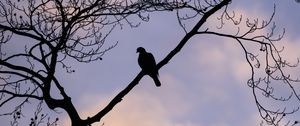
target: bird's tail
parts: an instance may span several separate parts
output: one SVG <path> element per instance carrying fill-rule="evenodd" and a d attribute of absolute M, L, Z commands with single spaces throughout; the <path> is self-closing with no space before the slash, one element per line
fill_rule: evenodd
<path fill-rule="evenodd" d="M 159 79 L 158 80 L 158 76 L 152 76 L 153 79 L 156 86 L 159 87 L 161 86 L 161 83 Z"/>

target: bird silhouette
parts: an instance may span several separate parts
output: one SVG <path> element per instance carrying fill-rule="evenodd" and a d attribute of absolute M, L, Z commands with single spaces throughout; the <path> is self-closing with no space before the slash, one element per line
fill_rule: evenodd
<path fill-rule="evenodd" d="M 157 87 L 161 86 L 161 83 L 158 78 L 158 70 L 156 66 L 156 62 L 154 57 L 151 53 L 147 52 L 146 51 L 143 47 L 138 47 L 137 49 L 137 53 L 139 53 L 138 62 L 139 65 L 144 73 L 148 75 L 154 80 L 155 84 Z"/>

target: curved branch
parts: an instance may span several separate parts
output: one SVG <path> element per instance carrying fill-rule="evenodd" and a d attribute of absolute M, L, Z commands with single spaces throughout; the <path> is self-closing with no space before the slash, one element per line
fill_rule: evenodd
<path fill-rule="evenodd" d="M 31 75 L 40 79 L 41 80 L 45 79 L 44 78 L 43 76 L 37 73 L 32 70 L 25 67 L 21 66 L 14 65 L 7 62 L 5 62 L 2 60 L 0 60 L 0 65 L 1 65 L 5 66 L 14 70 L 19 70 L 27 73 Z"/>
<path fill-rule="evenodd" d="M 3 93 L 11 95 L 14 97 L 19 97 L 32 98 L 39 100 L 43 100 L 43 97 L 35 96 L 37 95 L 25 94 L 18 94 L 8 91 L 4 90 L 0 90 L 0 93 Z"/>
<path fill-rule="evenodd" d="M 37 36 L 26 32 L 22 32 L 17 30 L 14 28 L 3 25 L 0 24 L 0 29 L 5 30 L 7 30 L 11 32 L 22 36 L 26 36 L 30 38 L 32 38 L 39 41 L 41 41 L 45 40 Z"/>
<path fill-rule="evenodd" d="M 14 75 L 24 78 L 24 80 L 29 80 L 33 82 L 38 85 L 41 89 L 43 88 L 42 85 L 43 84 L 41 84 L 35 79 L 33 78 L 35 77 L 29 77 L 31 76 L 24 75 L 20 73 L 11 71 L 0 71 L 0 73 L 4 74 L 13 75 Z"/>

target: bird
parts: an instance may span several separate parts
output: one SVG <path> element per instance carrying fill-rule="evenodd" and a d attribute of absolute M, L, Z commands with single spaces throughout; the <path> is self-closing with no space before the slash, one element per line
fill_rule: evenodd
<path fill-rule="evenodd" d="M 158 70 L 156 66 L 156 62 L 154 57 L 151 53 L 147 52 L 146 51 L 143 47 L 139 47 L 138 46 L 136 54 L 137 53 L 139 53 L 138 59 L 138 63 L 142 70 L 145 74 L 150 76 L 153 79 L 156 86 L 159 87 L 161 86 L 161 83 L 159 79 L 158 78 L 159 75 Z"/>

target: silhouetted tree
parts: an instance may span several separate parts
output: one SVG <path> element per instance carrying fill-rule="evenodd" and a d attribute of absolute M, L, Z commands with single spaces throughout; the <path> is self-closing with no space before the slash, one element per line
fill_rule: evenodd
<path fill-rule="evenodd" d="M 105 40 L 116 26 L 122 26 L 126 24 L 132 27 L 138 27 L 127 18 L 130 16 L 135 16 L 143 21 L 149 21 L 148 13 L 158 11 L 176 11 L 179 24 L 186 34 L 174 49 L 161 61 L 157 65 L 157 69 L 159 69 L 168 63 L 184 46 L 193 36 L 207 34 L 230 38 L 234 41 L 240 44 L 245 53 L 245 57 L 252 70 L 251 77 L 248 81 L 248 85 L 253 91 L 253 95 L 259 112 L 263 120 L 269 125 L 276 125 L 281 124 L 294 125 L 299 122 L 286 122 L 280 121 L 286 116 L 294 113 L 299 110 L 299 105 L 295 109 L 286 109 L 287 105 L 282 108 L 277 108 L 265 106 L 259 98 L 269 99 L 285 103 L 293 99 L 299 104 L 300 96 L 292 83 L 299 81 L 291 79 L 290 75 L 285 73 L 283 69 L 287 67 L 295 67 L 282 58 L 280 54 L 283 51 L 272 43 L 281 40 L 283 34 L 278 36 L 274 34 L 275 25 L 272 21 L 275 12 L 271 15 L 270 20 L 260 22 L 257 20 L 243 20 L 234 13 L 227 11 L 232 0 L 189 0 L 187 1 L 181 0 L 89 0 L 2 0 L 0 3 L 0 52 L 0 76 L 0 107 L 15 99 L 19 100 L 18 104 L 14 104 L 15 109 L 11 112 L 2 115 L 13 115 L 15 119 L 11 125 L 17 125 L 17 120 L 22 114 L 22 106 L 32 100 L 40 101 L 40 103 L 30 125 L 37 125 L 41 124 L 41 120 L 45 118 L 45 115 L 39 116 L 42 104 L 46 104 L 51 109 L 60 108 L 66 111 L 70 118 L 72 126 L 87 126 L 99 121 L 119 103 L 125 95 L 129 93 L 138 83 L 145 74 L 141 71 L 125 89 L 120 92 L 101 110 L 96 114 L 84 119 L 80 117 L 70 98 L 55 75 L 59 63 L 69 72 L 73 72 L 64 62 L 67 56 L 75 59 L 79 62 L 83 62 L 87 63 L 98 60 L 109 50 L 113 48 L 115 44 L 107 48 L 103 48 Z M 16 52 L 7 53 L 3 50 L 5 46 L 11 43 L 15 43 L 14 37 L 21 37 L 30 38 L 31 41 L 21 43 L 25 48 Z M 203 24 L 214 14 L 221 14 L 218 19 L 220 23 L 217 29 L 208 28 Z M 290 90 L 290 95 L 286 96 L 278 95 L 274 85 L 273 81 L 280 82 Z M 226 23 L 233 24 L 239 29 L 234 34 L 218 32 Z M 259 45 L 259 51 L 246 48 L 249 43 Z M 185 26 L 185 22 L 189 22 L 191 20 L 196 20 L 196 23 L 190 29 Z M 55 96 L 62 96 L 59 98 L 54 98 L 50 94 L 55 87 L 59 92 Z M 256 76 L 257 70 L 264 69 L 265 77 Z M 259 32 L 267 27 L 272 29 L 265 35 Z M 246 22 L 245 30 L 241 30 L 240 26 L 241 22 Z M 47 125 L 55 125 L 58 119 L 50 123 L 48 120 Z M 258 54 L 263 54 L 262 58 L 258 58 Z M 24 64 L 19 64 L 22 60 L 27 62 Z"/>

